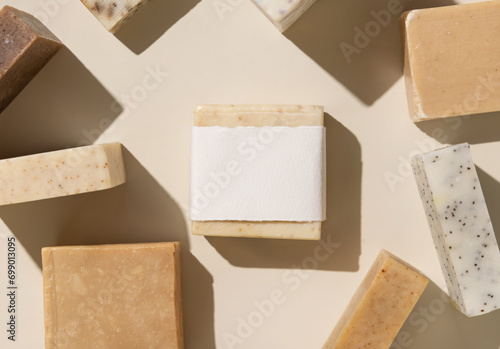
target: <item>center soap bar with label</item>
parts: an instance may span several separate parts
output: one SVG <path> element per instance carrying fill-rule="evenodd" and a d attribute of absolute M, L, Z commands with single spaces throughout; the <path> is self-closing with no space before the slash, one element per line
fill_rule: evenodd
<path fill-rule="evenodd" d="M 317 0 L 252 0 L 257 6 L 273 23 L 282 33 L 287 29 Z"/>
<path fill-rule="evenodd" d="M 182 304 L 180 254 L 180 243 L 154 243 L 119 245 L 52 247 L 42 249 L 45 320 L 45 349 L 66 348 L 80 349 L 97 348 L 154 348 L 183 349 Z"/>

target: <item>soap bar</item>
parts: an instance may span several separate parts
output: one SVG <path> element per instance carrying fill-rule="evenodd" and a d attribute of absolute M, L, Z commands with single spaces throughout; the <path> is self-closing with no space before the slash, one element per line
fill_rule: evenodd
<path fill-rule="evenodd" d="M 500 253 L 486 204 L 468 144 L 460 144 L 417 156 L 412 159 L 414 171 L 422 201 L 450 295 L 456 307 L 466 315 L 473 316 L 484 314 L 500 307 Z"/>
<path fill-rule="evenodd" d="M 360 348 L 383 349 L 388 349 L 425 289 L 429 280 L 417 270 L 397 257 L 386 251 L 382 250 L 351 300 L 328 340 L 322 349 L 356 349 Z"/>
<path fill-rule="evenodd" d="M 281 32 L 283 32 L 287 29 L 317 0 L 252 0 L 262 12 L 266 15 Z"/>
<path fill-rule="evenodd" d="M 298 106 L 218 105 L 204 105 L 198 107 L 195 111 L 194 125 L 201 127 L 219 126 L 228 127 L 244 127 L 285 126 L 289 127 L 312 126 L 324 126 L 324 116 L 323 107 L 317 106 Z M 321 222 L 283 222 L 277 221 L 267 222 L 245 221 L 192 221 L 191 230 L 194 235 L 263 238 L 312 240 L 319 240 L 321 236 Z"/>
<path fill-rule="evenodd" d="M 3 160 L 0 160 L 0 205 L 12 204 L 95 191 L 112 188 L 125 182 L 125 173 L 120 142 L 95 145 L 32 155 Z"/>
<path fill-rule="evenodd" d="M 57 52 L 63 45 L 42 23 L 32 16 L 26 13 L 9 6 L 4 6 L 0 12 L 0 112 L 5 109 L 8 105 Z"/>
<path fill-rule="evenodd" d="M 500 35 L 500 1 L 490 1 L 410 11 L 402 15 L 401 24 L 405 58 L 404 71 L 410 114 L 414 122 L 432 119 L 496 111 L 500 110 L 500 90 L 498 86 L 500 79 Z"/>
<path fill-rule="evenodd" d="M 154 348 L 177 349 L 183 348 L 182 305 L 180 255 L 180 243 L 154 243 L 119 245 L 52 247 L 42 248 L 45 328 L 45 349 L 66 348 L 82 349 L 95 348 Z"/>
<path fill-rule="evenodd" d="M 81 0 L 82 2 L 92 13 L 106 29 L 112 33 L 116 33 L 125 22 L 131 18 L 133 14 L 150 0 Z"/>

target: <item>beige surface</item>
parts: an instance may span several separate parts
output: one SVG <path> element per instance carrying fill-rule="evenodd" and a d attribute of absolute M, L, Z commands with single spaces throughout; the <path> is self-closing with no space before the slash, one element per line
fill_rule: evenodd
<path fill-rule="evenodd" d="M 86 7 L 90 10 L 106 29 L 112 33 L 116 33 L 126 21 L 149 0 L 81 0 Z"/>
<path fill-rule="evenodd" d="M 145 244 L 86 246 L 44 248 L 42 251 L 44 286 L 46 349 L 79 348 L 151 348 L 178 349 L 183 347 L 180 269 L 180 243 L 153 243 Z"/>
<path fill-rule="evenodd" d="M 352 299 L 344 313 L 340 319 L 323 349 L 386 349 L 390 346 L 426 287 L 429 280 L 417 270 L 389 252 L 382 250 Z"/>
<path fill-rule="evenodd" d="M 195 111 L 195 126 L 222 126 L 227 127 L 250 126 L 260 127 L 267 126 L 286 126 L 290 127 L 309 126 L 323 126 L 323 107 L 315 106 L 273 106 L 241 105 L 237 106 L 229 105 L 206 105 L 198 107 Z M 243 237 L 256 238 L 293 239 L 302 240 L 319 240 L 321 236 L 321 222 L 230 222 L 208 222 L 192 221 L 191 230 L 194 235 Z"/>
<path fill-rule="evenodd" d="M 410 114 L 413 120 L 417 121 L 454 116 L 490 112 L 500 110 L 500 91 L 497 87 L 500 76 L 500 35 L 500 1 L 486 2 L 412 11 L 402 16 L 402 32 L 405 49 L 405 75 Z"/>
<path fill-rule="evenodd" d="M 89 192 L 112 188 L 125 182 L 125 173 L 120 142 L 104 144 L 70 149 L 20 157 L 0 161 L 0 205 L 5 205 Z"/>

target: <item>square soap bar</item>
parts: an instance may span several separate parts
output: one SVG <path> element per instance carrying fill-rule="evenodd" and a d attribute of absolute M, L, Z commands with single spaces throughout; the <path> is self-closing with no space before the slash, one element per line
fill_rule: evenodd
<path fill-rule="evenodd" d="M 97 348 L 154 348 L 177 349 L 183 348 L 183 337 L 181 291 L 180 243 L 160 243 L 90 246 L 52 247 L 42 249 L 45 323 L 45 349 L 66 348 L 80 349 Z"/>
<path fill-rule="evenodd" d="M 324 116 L 323 107 L 317 106 L 276 106 L 270 105 L 266 106 L 250 105 L 204 105 L 198 107 L 195 111 L 194 125 L 200 127 L 220 126 L 225 127 L 254 127 L 277 126 L 297 127 L 304 126 L 324 126 Z M 194 235 L 263 238 L 310 240 L 319 240 L 321 236 L 321 222 L 295 222 L 273 221 L 262 222 L 252 221 L 192 221 L 191 230 Z"/>
<path fill-rule="evenodd" d="M 106 29 L 112 33 L 116 33 L 125 22 L 132 17 L 133 14 L 150 0 L 81 0 L 82 2 L 92 13 Z"/>
<path fill-rule="evenodd" d="M 26 13 L 9 6 L 4 6 L 0 12 L 0 31 L 2 34 L 0 37 L 0 112 L 5 109 L 8 105 L 57 52 L 63 45 L 42 23 L 32 16 Z"/>
<path fill-rule="evenodd" d="M 471 114 L 491 112 L 500 110 L 500 90 L 498 86 L 500 79 L 499 61 L 500 57 L 500 1 L 490 1 L 410 11 L 402 15 L 401 22 L 404 50 L 404 71 L 410 115 L 415 122 L 432 119 Z"/>
<path fill-rule="evenodd" d="M 283 32 L 287 29 L 317 0 L 252 0 L 262 12 L 266 15 L 281 32 Z"/>
<path fill-rule="evenodd" d="M 378 349 L 386 349 L 390 347 L 396 336 L 428 284 L 429 279 L 410 265 L 385 250 L 382 250 L 351 300 L 328 340 L 323 349 L 367 348 Z"/>
<path fill-rule="evenodd" d="M 120 143 L 109 143 L 107 144 L 95 145 L 32 155 L 8 159 L 0 160 L 0 205 L 12 204 L 70 195 L 108 189 L 125 183 L 125 172 Z"/>
<path fill-rule="evenodd" d="M 420 194 L 441 266 L 451 298 L 457 308 L 468 316 L 475 316 L 490 312 L 500 307 L 500 253 L 484 197 L 468 144 L 460 144 L 415 156 L 412 160 L 414 171 Z"/>

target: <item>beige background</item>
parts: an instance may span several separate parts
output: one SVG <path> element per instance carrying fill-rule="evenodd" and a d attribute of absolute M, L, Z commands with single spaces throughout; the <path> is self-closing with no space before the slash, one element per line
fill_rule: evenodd
<path fill-rule="evenodd" d="M 6 238 L 14 233 L 20 242 L 18 280 L 20 286 L 18 342 L 8 343 L 5 330 L 0 331 L 0 348 L 43 348 L 42 280 L 40 266 L 40 247 L 49 245 L 180 240 L 183 244 L 183 265 L 186 347 L 190 349 L 234 348 L 320 349 L 379 250 L 385 248 L 418 267 L 433 280 L 392 348 L 496 348 L 500 347 L 499 312 L 468 320 L 440 297 L 444 282 L 407 160 L 412 152 L 434 149 L 441 143 L 470 142 L 495 226 L 500 235 L 500 166 L 498 162 L 500 115 L 496 114 L 413 125 L 407 113 L 396 15 L 348 64 L 338 46 L 343 42 L 353 44 L 356 27 L 363 28 L 373 19 L 370 10 L 383 10 L 398 0 L 320 0 L 284 35 L 280 34 L 248 0 L 153 0 L 116 37 L 108 33 L 78 0 L 0 0 L 0 5 L 9 4 L 39 16 L 66 45 L 0 117 L 0 159 L 94 142 L 119 141 L 126 147 L 127 185 L 109 191 L 0 208 L 0 287 L 6 288 Z M 203 103 L 232 103 L 317 104 L 325 106 L 328 143 L 328 220 L 324 225 L 323 240 L 338 244 L 331 254 L 323 255 L 317 242 L 280 241 L 193 237 L 189 235 L 188 214 L 190 128 L 194 106 Z M 235 346 L 227 345 L 228 334 L 236 337 L 239 319 L 258 319 L 256 304 L 270 300 L 272 295 L 280 294 L 278 306 Z M 453 3 L 449 0 L 431 1 L 407 0 L 401 2 L 405 9 Z M 0 296 L 0 323 L 7 321 L 7 297 Z M 218 14 L 214 5 L 226 4 L 226 12 Z M 151 74 L 158 69 L 168 74 Z"/>

